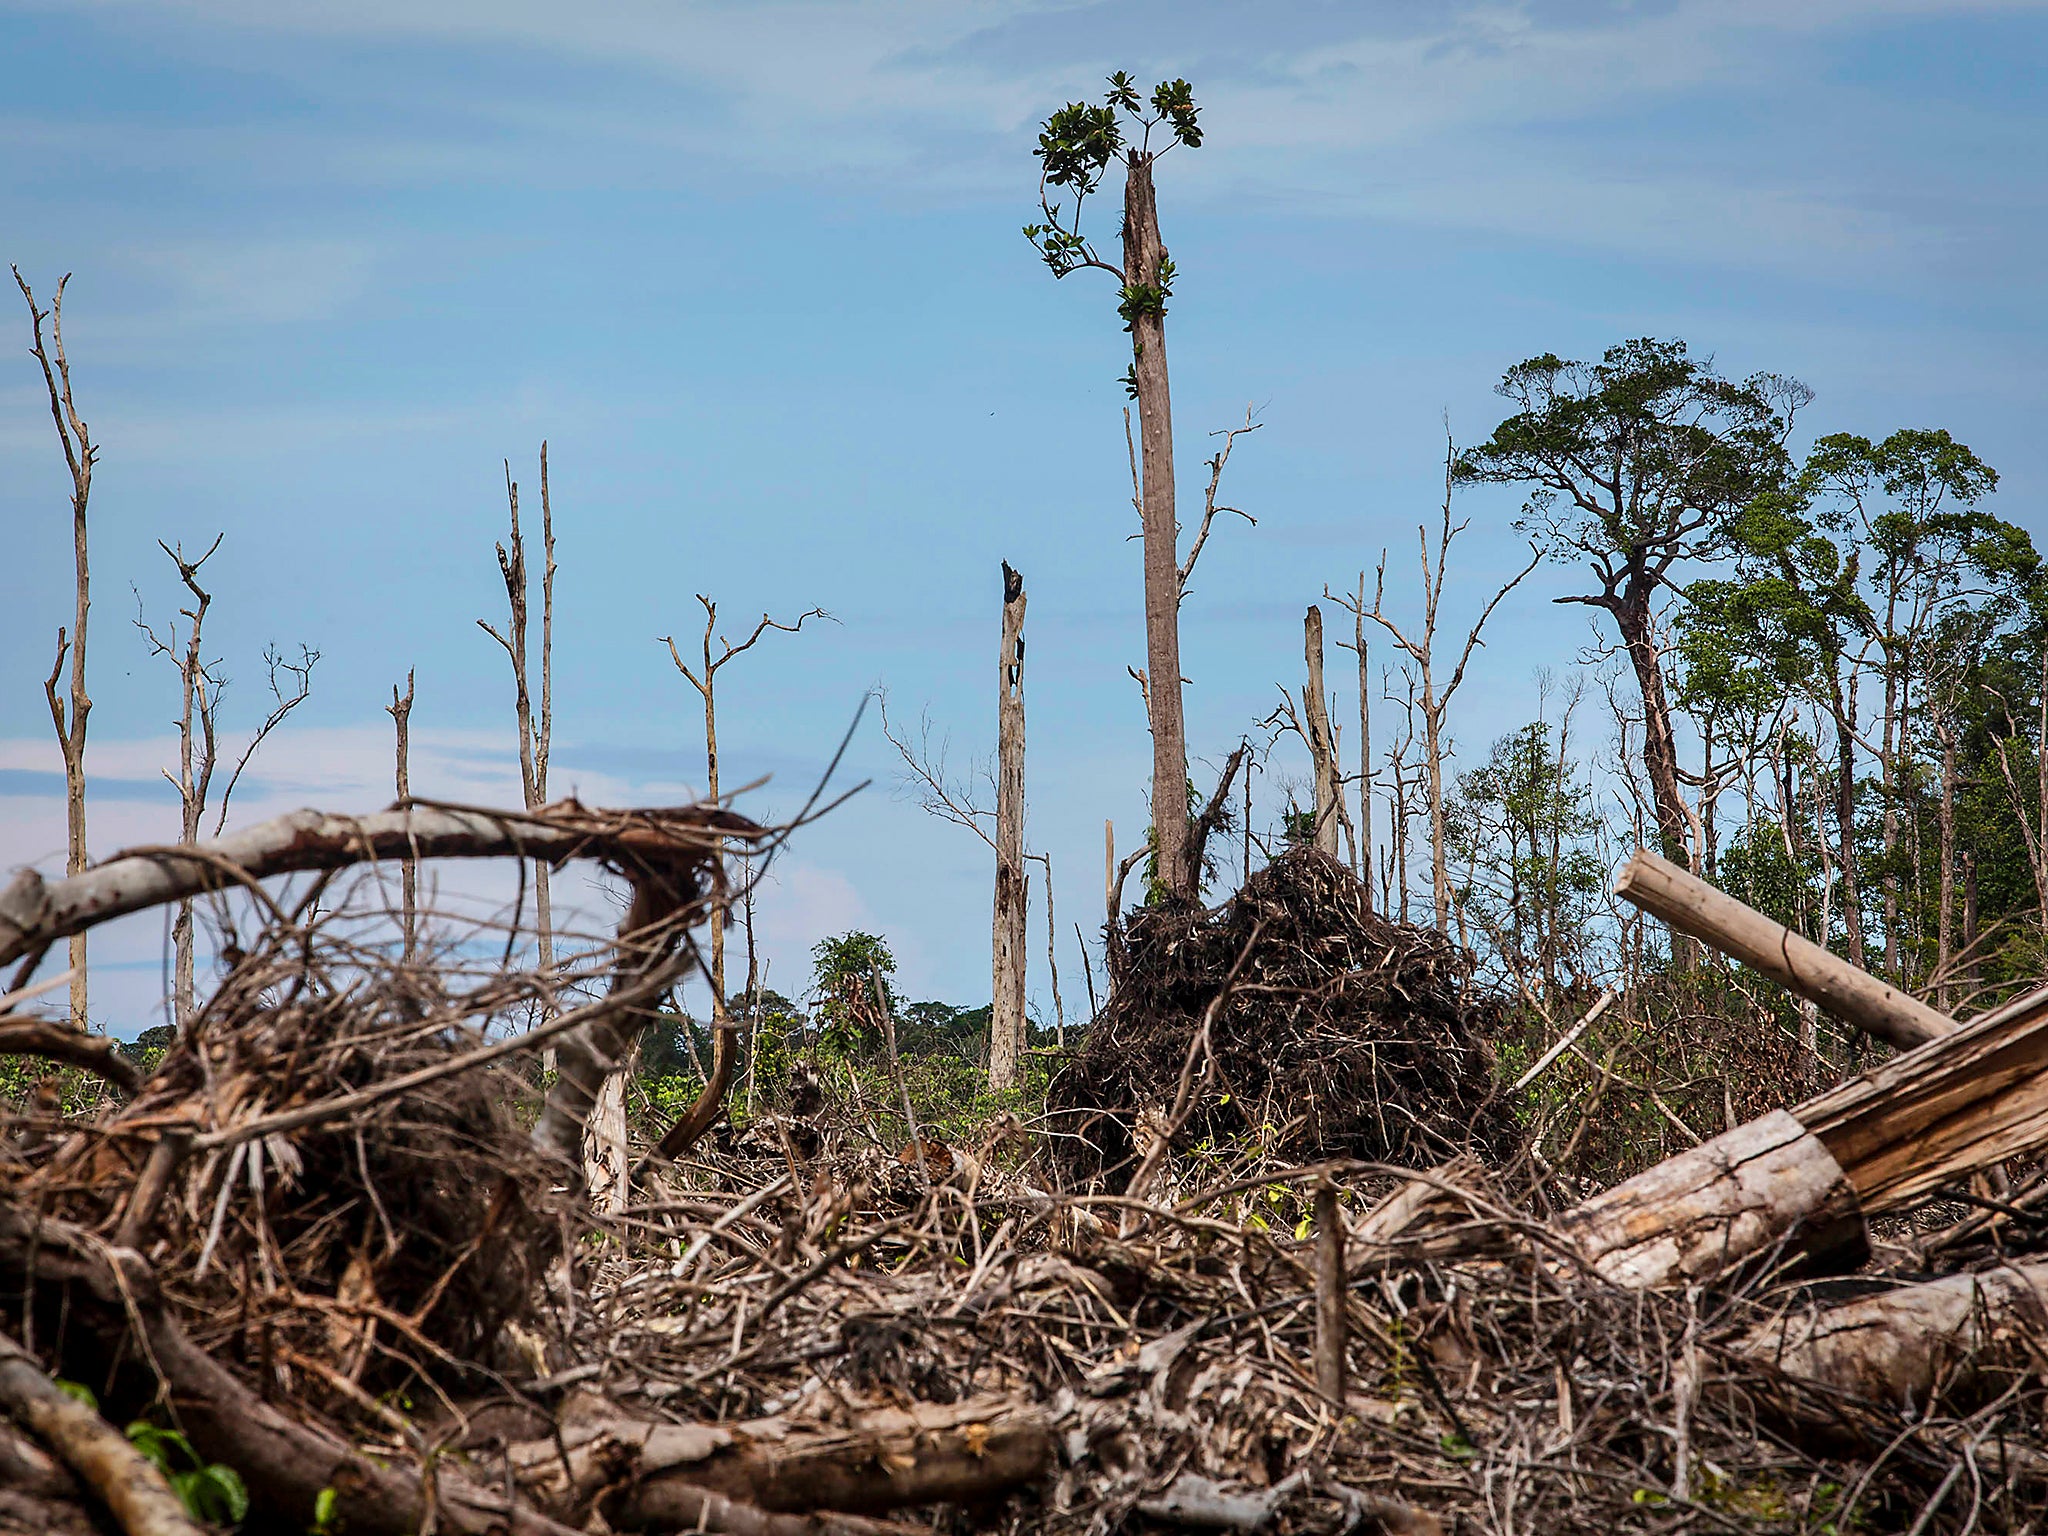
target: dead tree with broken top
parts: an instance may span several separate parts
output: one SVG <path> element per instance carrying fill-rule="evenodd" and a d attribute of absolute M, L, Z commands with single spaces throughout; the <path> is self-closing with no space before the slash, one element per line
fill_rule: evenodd
<path fill-rule="evenodd" d="M 87 518 L 92 478 L 100 451 L 75 405 L 62 327 L 62 303 L 70 274 L 60 279 L 48 310 L 41 309 L 18 267 L 11 269 L 31 315 L 32 353 L 41 368 L 50 411 L 71 480 L 74 569 L 74 615 L 69 630 L 59 627 L 55 661 L 43 687 L 64 765 L 66 787 L 67 873 L 77 875 L 87 866 L 85 753 L 91 701 L 86 687 L 86 649 L 90 594 Z M 83 1032 L 89 1027 L 87 945 L 83 932 L 70 937 L 69 1019 L 72 1029 Z M 69 661 L 68 696 L 58 690 Z M 49 321 L 49 341 L 44 338 L 44 321 Z"/>
<path fill-rule="evenodd" d="M 1359 785 L 1360 816 L 1357 831 L 1356 867 L 1366 887 L 1369 908 L 1375 872 L 1373 844 L 1373 800 L 1375 777 L 1372 758 L 1370 697 L 1371 689 L 1369 645 L 1364 630 L 1368 611 L 1365 600 L 1365 573 L 1359 572 L 1357 597 L 1334 595 L 1325 586 L 1324 599 L 1340 603 L 1354 617 L 1354 634 L 1351 641 L 1337 641 L 1340 648 L 1353 651 L 1357 666 L 1359 729 Z"/>
<path fill-rule="evenodd" d="M 992 998 L 989 1065 L 990 1088 L 1000 1092 L 1013 1087 L 1026 1041 L 1027 917 L 1024 862 L 1025 771 L 1024 650 L 1023 627 L 1027 599 L 1021 574 L 1004 561 L 998 680 L 999 691 L 995 837 L 996 862 L 992 922 Z"/>
<path fill-rule="evenodd" d="M 552 654 L 553 598 L 556 567 L 546 444 L 540 450 L 542 521 L 541 640 L 539 664 L 539 711 L 536 717 L 530 681 L 528 639 L 530 607 L 530 582 L 520 517 L 519 488 L 505 465 L 510 528 L 509 542 L 496 545 L 497 560 L 508 598 L 508 628 L 503 633 L 482 618 L 476 624 L 505 650 L 513 673 L 522 793 L 526 809 L 533 810 L 547 802 L 552 726 Z M 549 866 L 542 861 L 534 866 L 537 937 L 542 972 L 551 971 L 554 960 Z"/>

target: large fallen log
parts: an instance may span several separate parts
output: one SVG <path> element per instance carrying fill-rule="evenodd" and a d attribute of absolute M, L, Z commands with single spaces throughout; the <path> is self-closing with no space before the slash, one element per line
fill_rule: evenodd
<path fill-rule="evenodd" d="M 128 1536 L 203 1536 L 162 1473 L 129 1439 L 86 1403 L 61 1389 L 14 1340 L 0 1333 L 0 1405 L 22 1427 L 51 1449 L 105 1506 Z"/>
<path fill-rule="evenodd" d="M 874 1514 L 933 1503 L 979 1500 L 1040 1479 L 1053 1464 L 1057 1444 L 1051 1414 L 1039 1404 L 1009 1397 L 860 1411 L 841 1424 L 772 1419 L 726 1425 L 676 1425 L 626 1417 L 602 1398 L 583 1397 L 565 1404 L 559 1435 L 513 1446 L 507 1454 L 517 1482 L 536 1502 L 581 1520 L 595 1507 L 614 1530 L 679 1529 L 693 1525 L 707 1492 L 770 1512 L 831 1511 Z"/>
<path fill-rule="evenodd" d="M 1872 1403 L 1925 1407 L 1938 1392 L 1969 1393 L 1996 1370 L 2036 1370 L 2039 1341 L 2048 1333 L 2048 1262 L 2032 1261 L 1887 1288 L 1830 1305 L 1797 1305 L 1750 1331 L 1736 1346 L 1737 1352 L 1771 1361 L 1789 1374 Z"/>
<path fill-rule="evenodd" d="M 1955 1020 L 1859 968 L 1652 852 L 1639 849 L 1618 877 L 1614 892 L 1679 930 L 1760 971 L 1845 1022 L 1905 1051 L 1955 1032 Z"/>

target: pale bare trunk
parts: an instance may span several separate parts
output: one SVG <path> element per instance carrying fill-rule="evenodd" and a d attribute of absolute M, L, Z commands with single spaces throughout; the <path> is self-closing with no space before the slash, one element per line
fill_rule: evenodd
<path fill-rule="evenodd" d="M 1024 648 L 1022 632 L 1027 600 L 1021 575 L 1005 563 L 998 663 L 999 692 L 995 869 L 992 927 L 992 999 L 988 1080 L 992 1089 L 1004 1092 L 1015 1085 L 1026 1036 L 1026 909 L 1023 855 L 1025 720 L 1022 679 Z"/>
<path fill-rule="evenodd" d="M 1371 750 L 1369 667 L 1369 651 L 1364 635 L 1364 577 L 1361 571 L 1358 604 L 1355 614 L 1354 642 L 1358 669 L 1358 694 L 1360 729 L 1360 786 L 1359 873 L 1366 890 L 1366 908 L 1373 911 L 1372 890 L 1374 876 L 1373 831 L 1373 794 L 1374 780 Z"/>
<path fill-rule="evenodd" d="M 1315 816 L 1314 843 L 1318 850 L 1335 859 L 1339 852 L 1338 800 L 1340 792 L 1336 747 L 1327 708 L 1324 677 L 1324 636 L 1320 606 L 1311 604 L 1305 613 L 1304 640 L 1307 681 L 1303 696 L 1306 736 L 1314 767 Z"/>
<path fill-rule="evenodd" d="M 1447 829 L 1443 790 L 1443 764 L 1441 730 L 1442 708 L 1434 697 L 1433 682 L 1426 664 L 1423 670 L 1425 741 L 1433 900 L 1435 927 L 1441 933 L 1449 932 L 1450 886 L 1447 858 Z"/>
<path fill-rule="evenodd" d="M 1178 630 L 1180 587 L 1171 411 L 1162 304 L 1138 307 L 1131 320 L 1133 375 L 1137 387 L 1142 463 L 1142 517 L 1149 711 L 1154 753 L 1151 806 L 1160 886 L 1175 899 L 1192 903 L 1198 898 L 1199 874 L 1188 865 L 1187 763 Z M 1161 242 L 1150 158 L 1137 150 L 1130 152 L 1125 192 L 1124 269 L 1126 290 L 1159 289 L 1166 252 Z"/>
<path fill-rule="evenodd" d="M 1837 776 L 1835 809 L 1838 843 L 1837 859 L 1840 867 L 1843 891 L 1842 905 L 1850 963 L 1863 967 L 1866 955 L 1855 844 L 1855 748 L 1853 723 L 1856 709 L 1857 681 L 1852 672 L 1846 698 L 1837 687 L 1834 707 L 1837 742 Z"/>
<path fill-rule="evenodd" d="M 1955 895 L 1957 864 L 1955 800 L 1959 775 L 1957 746 L 1952 723 L 1944 717 L 1936 729 L 1941 749 L 1941 794 L 1939 806 L 1939 888 L 1937 894 L 1937 946 L 1936 973 L 1940 979 L 1939 1001 L 1944 1010 L 1954 1007 L 1958 991 L 1951 971 L 1954 961 Z"/>
<path fill-rule="evenodd" d="M 59 282 L 49 311 L 39 310 L 31 289 L 16 268 L 12 272 L 32 316 L 32 351 L 44 377 L 49 408 L 72 481 L 74 565 L 74 614 L 69 636 L 60 626 L 55 664 L 44 688 L 64 766 L 66 783 L 67 873 L 76 875 L 87 867 L 85 756 L 88 718 L 93 705 L 86 688 L 86 649 L 90 596 L 87 518 L 92 475 L 99 451 L 75 407 L 62 328 L 62 305 L 69 274 Z M 69 1021 L 81 1033 L 90 1026 L 86 938 L 80 933 L 70 939 Z M 57 689 L 69 657 L 68 705 Z M 42 324 L 46 317 L 51 323 L 51 345 L 45 349 Z"/>

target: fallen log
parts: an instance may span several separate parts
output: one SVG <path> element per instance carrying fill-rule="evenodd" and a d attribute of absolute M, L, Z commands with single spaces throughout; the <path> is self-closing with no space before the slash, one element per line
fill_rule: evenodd
<path fill-rule="evenodd" d="M 1040 1479 L 1053 1464 L 1057 1442 L 1050 1412 L 1022 1399 L 994 1398 L 860 1411 L 844 1425 L 773 1419 L 718 1426 L 669 1424 L 629 1418 L 601 1398 L 583 1397 L 566 1404 L 559 1435 L 515 1445 L 507 1453 L 516 1481 L 537 1502 L 584 1519 L 594 1506 L 614 1529 L 688 1528 L 708 1493 L 777 1514 L 822 1510 L 867 1515 L 933 1503 L 979 1500 Z"/>
<path fill-rule="evenodd" d="M 0 1334 L 0 1405 L 19 1425 L 52 1451 L 114 1516 L 126 1536 L 204 1536 L 158 1468 L 91 1406 L 60 1389 L 12 1338 Z"/>
<path fill-rule="evenodd" d="M 1624 870 L 1615 890 L 1657 916 L 1773 976 L 1853 1024 L 1905 1048 L 1903 1054 L 1788 1111 L 1777 1111 L 1726 1132 L 1582 1203 L 1560 1222 L 1590 1267 L 1615 1284 L 1646 1289 L 1680 1278 L 1704 1278 L 1775 1245 L 1810 1256 L 1857 1246 L 1864 1220 L 2048 1144 L 2048 988 L 1959 1025 L 1652 854 L 1640 850 Z"/>
<path fill-rule="evenodd" d="M 1955 1020 L 1860 969 L 1654 853 L 1639 849 L 1618 877 L 1614 892 L 1675 928 L 1760 971 L 1837 1018 L 1905 1051 L 1956 1032 Z"/>
<path fill-rule="evenodd" d="M 593 810 L 569 798 L 527 813 L 446 807 L 415 801 L 371 815 L 347 816 L 302 809 L 208 842 L 126 850 L 69 879 L 48 883 L 35 870 L 22 870 L 0 893 L 0 966 L 111 919 L 186 898 L 291 873 L 332 870 L 380 860 L 517 856 L 558 864 L 573 858 L 606 858 L 631 874 L 636 865 L 690 862 L 709 866 L 719 839 L 758 840 L 766 830 L 744 816 L 713 806 L 627 811 Z"/>
<path fill-rule="evenodd" d="M 1701 1279 L 1777 1243 L 1811 1255 L 1853 1245 L 1865 1217 L 1912 1203 L 1948 1185 L 2048 1145 L 2048 989 L 1981 1016 L 1788 1111 L 1777 1111 L 1725 1133 L 1588 1200 L 1561 1220 L 1591 1267 L 1614 1283 L 1646 1289 L 1680 1277 Z"/>
<path fill-rule="evenodd" d="M 2048 1331 L 2048 1262 L 2034 1261 L 1892 1287 L 1828 1306 L 1799 1305 L 1754 1328 L 1735 1345 L 1736 1352 L 1773 1363 L 1786 1373 L 1869 1402 L 1924 1407 L 1941 1392 L 1970 1392 L 1998 1368 L 2033 1370 L 2038 1342 Z"/>
<path fill-rule="evenodd" d="M 1563 1215 L 1559 1224 L 1598 1274 L 1618 1285 L 1645 1290 L 1679 1278 L 1712 1275 L 1784 1238 L 1800 1233 L 1811 1247 L 1834 1246 L 1861 1234 L 1863 1219 L 1853 1186 L 1824 1144 L 1801 1124 L 1795 1113 L 1779 1109 L 1693 1148 L 1603 1192 Z"/>
<path fill-rule="evenodd" d="M 121 1052 L 118 1043 L 109 1037 L 86 1034 L 65 1024 L 0 1017 L 0 1055 L 33 1055 L 83 1068 L 105 1079 L 123 1098 L 132 1098 L 140 1087 L 141 1075 L 134 1061 Z"/>

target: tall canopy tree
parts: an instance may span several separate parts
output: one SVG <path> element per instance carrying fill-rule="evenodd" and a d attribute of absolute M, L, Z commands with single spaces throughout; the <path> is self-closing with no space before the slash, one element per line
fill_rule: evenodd
<path fill-rule="evenodd" d="M 1947 708 L 1956 690 L 1941 656 L 1955 649 L 1954 622 L 1974 610 L 1981 624 L 2013 609 L 2036 578 L 2040 564 L 2027 533 L 1978 506 L 1997 484 L 1996 472 L 1943 430 L 1902 429 L 1878 441 L 1849 433 L 1820 438 L 1799 475 L 1780 493 L 1761 497 L 1730 525 L 1734 576 L 1693 583 L 1688 628 L 1727 637 L 1752 656 L 1770 658 L 1773 672 L 1790 685 L 1796 678 L 1834 721 L 1834 814 L 1847 944 L 1852 962 L 1865 964 L 1866 942 L 1857 816 L 1859 750 L 1877 762 L 1881 853 L 1879 862 L 1885 968 L 1895 979 L 1903 976 L 1898 854 L 1915 719 Z M 1863 693 L 1866 680 L 1877 685 L 1875 702 Z"/>
<path fill-rule="evenodd" d="M 1785 442 L 1795 413 L 1811 396 L 1797 381 L 1762 373 L 1737 384 L 1689 354 L 1684 342 L 1641 339 L 1610 347 L 1597 364 L 1539 355 L 1508 370 L 1496 390 L 1517 407 L 1486 442 L 1460 454 L 1455 470 L 1459 480 L 1533 485 L 1520 525 L 1552 560 L 1589 571 L 1594 589 L 1554 600 L 1597 607 L 1611 617 L 1633 672 L 1645 712 L 1641 752 L 1664 853 L 1677 862 L 1688 862 L 1688 825 L 1657 629 L 1660 596 L 1680 564 L 1726 554 L 1734 520 L 1758 498 L 1784 485 L 1793 473 Z"/>
<path fill-rule="evenodd" d="M 1185 577 L 1179 558 L 1170 395 L 1163 322 L 1175 272 L 1159 230 L 1153 164 L 1173 146 L 1199 147 L 1203 136 L 1187 81 L 1165 81 L 1143 100 L 1132 77 L 1120 71 L 1111 76 L 1103 105 L 1070 102 L 1045 121 L 1035 153 L 1041 162 L 1040 200 L 1046 223 L 1027 225 L 1024 231 L 1057 278 L 1088 267 L 1108 272 L 1118 281 L 1119 313 L 1132 339 L 1133 360 L 1124 382 L 1139 411 L 1142 472 L 1140 495 L 1147 643 L 1147 702 L 1154 747 L 1152 808 L 1162 889 L 1174 899 L 1197 900 L 1198 875 L 1188 855 L 1187 764 L 1177 613 Z M 1082 204 L 1099 186 L 1109 161 L 1121 156 L 1126 172 L 1120 262 L 1105 261 L 1079 229 Z"/>

